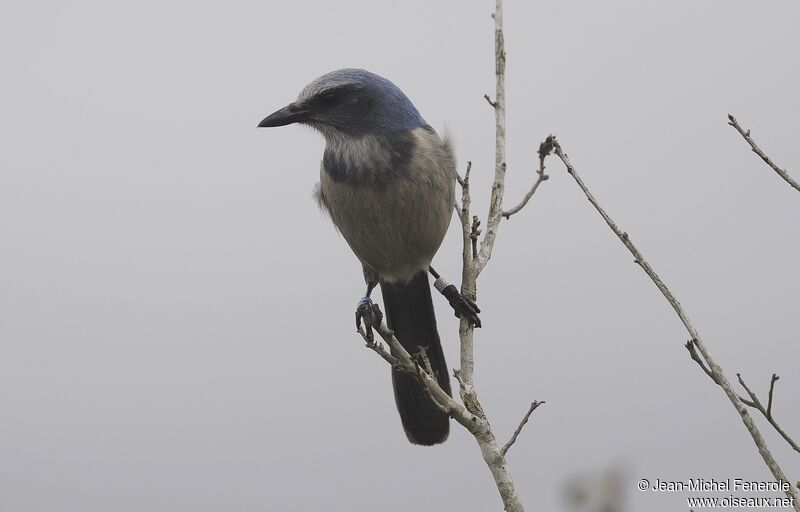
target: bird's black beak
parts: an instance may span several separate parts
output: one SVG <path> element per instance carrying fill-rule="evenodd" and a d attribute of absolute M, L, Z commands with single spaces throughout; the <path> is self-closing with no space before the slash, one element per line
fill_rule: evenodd
<path fill-rule="evenodd" d="M 292 103 L 285 107 L 271 114 L 260 122 L 258 127 L 278 127 L 309 120 L 311 112 L 309 109 L 300 104 Z"/>

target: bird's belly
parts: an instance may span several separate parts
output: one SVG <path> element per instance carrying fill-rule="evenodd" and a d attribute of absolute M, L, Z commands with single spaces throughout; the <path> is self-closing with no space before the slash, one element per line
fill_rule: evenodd
<path fill-rule="evenodd" d="M 325 204 L 335 225 L 364 266 L 374 272 L 382 279 L 390 281 L 407 281 L 419 271 L 427 268 L 443 240 L 452 216 L 454 200 L 453 185 L 446 180 L 439 184 L 428 181 L 418 182 L 398 178 L 384 187 L 378 188 L 335 182 L 323 172 L 320 185 Z"/>

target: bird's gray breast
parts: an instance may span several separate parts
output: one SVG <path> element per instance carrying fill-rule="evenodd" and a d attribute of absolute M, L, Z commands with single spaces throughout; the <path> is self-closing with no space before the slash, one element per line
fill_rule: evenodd
<path fill-rule="evenodd" d="M 333 182 L 350 184 L 356 186 L 365 186 L 383 188 L 409 170 L 415 141 L 411 130 L 404 130 L 397 133 L 387 135 L 337 138 L 328 141 L 323 157 L 323 170 Z"/>
<path fill-rule="evenodd" d="M 338 229 L 362 263 L 384 279 L 392 281 L 405 281 L 429 265 L 444 237 L 452 215 L 454 202 L 455 164 L 451 149 L 431 129 L 418 128 L 389 135 L 371 136 L 349 139 L 328 139 L 321 170 L 320 198 Z"/>

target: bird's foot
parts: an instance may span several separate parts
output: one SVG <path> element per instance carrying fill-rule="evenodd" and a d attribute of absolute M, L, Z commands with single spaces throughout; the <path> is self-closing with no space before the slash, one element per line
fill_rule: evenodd
<path fill-rule="evenodd" d="M 478 316 L 480 310 L 476 303 L 469 297 L 459 292 L 457 288 L 452 284 L 448 284 L 439 290 L 447 299 L 454 311 L 456 317 L 466 319 L 472 327 L 481 328 L 481 322 Z"/>
<path fill-rule="evenodd" d="M 373 327 L 379 326 L 383 318 L 383 314 L 378 305 L 373 302 L 369 297 L 365 296 L 360 299 L 355 312 L 355 316 L 357 331 L 360 331 L 362 320 L 364 324 L 366 338 L 369 343 L 374 343 Z"/>

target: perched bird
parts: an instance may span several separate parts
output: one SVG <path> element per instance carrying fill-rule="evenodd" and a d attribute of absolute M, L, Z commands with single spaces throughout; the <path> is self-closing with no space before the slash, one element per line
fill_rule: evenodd
<path fill-rule="evenodd" d="M 440 138 L 401 90 L 387 79 L 362 69 L 341 69 L 321 76 L 305 87 L 295 101 L 262 120 L 258 127 L 275 127 L 298 123 L 306 124 L 321 132 L 326 141 L 321 167 L 317 199 L 362 264 L 367 287 L 359 307 L 372 304 L 370 296 L 376 284 L 381 285 L 388 325 L 406 350 L 413 355 L 424 346 L 441 388 L 451 394 L 449 375 L 438 334 L 427 273 L 436 278 L 435 287 L 446 297 L 458 316 L 479 327 L 478 309 L 474 302 L 445 281 L 430 265 L 446 233 L 454 210 L 456 171 L 453 151 L 448 141 Z M 396 403 L 407 438 L 414 444 L 431 445 L 443 442 L 449 434 L 449 418 L 431 403 L 415 378 L 392 369 L 392 378 Z"/>

